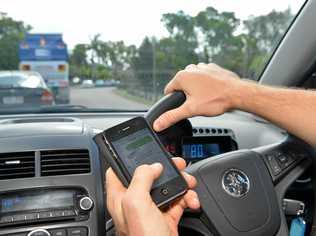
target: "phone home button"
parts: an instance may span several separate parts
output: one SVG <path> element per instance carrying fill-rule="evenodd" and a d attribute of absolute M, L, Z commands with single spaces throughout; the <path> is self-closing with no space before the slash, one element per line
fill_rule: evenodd
<path fill-rule="evenodd" d="M 161 190 L 161 194 L 165 196 L 169 194 L 169 192 L 168 188 L 162 188 Z"/>

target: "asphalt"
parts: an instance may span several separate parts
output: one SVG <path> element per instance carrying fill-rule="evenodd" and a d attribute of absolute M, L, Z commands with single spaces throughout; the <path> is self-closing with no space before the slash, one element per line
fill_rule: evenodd
<path fill-rule="evenodd" d="M 114 87 L 90 88 L 86 88 L 72 87 L 70 91 L 70 103 L 74 105 L 81 105 L 86 106 L 90 108 L 101 108 L 112 109 L 135 110 L 144 110 L 148 109 L 148 106 L 141 103 L 130 100 L 115 93 L 116 88 Z"/>

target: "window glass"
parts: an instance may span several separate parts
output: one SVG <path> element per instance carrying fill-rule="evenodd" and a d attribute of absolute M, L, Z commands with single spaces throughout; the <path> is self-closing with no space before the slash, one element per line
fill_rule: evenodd
<path fill-rule="evenodd" d="M 49 106 L 52 110 L 57 106 L 70 107 L 78 105 L 87 110 L 97 108 L 105 111 L 122 110 L 145 110 L 163 95 L 163 88 L 177 72 L 189 64 L 201 62 L 218 64 L 235 72 L 242 77 L 257 80 L 270 57 L 305 1 L 279 0 L 254 1 L 248 0 L 172 0 L 141 0 L 129 1 L 117 0 L 113 1 L 89 0 L 70 1 L 56 0 L 52 1 L 46 0 L 1 0 L 0 25 L 0 71 L 20 71 L 24 72 L 35 71 L 41 74 L 53 97 L 49 104 L 38 101 L 24 105 L 36 108 Z M 0 92 L 0 113 L 5 113 L 9 103 L 2 108 L 4 101 L 14 101 L 3 88 Z M 1 78 L 0 85 L 16 84 L 17 77 Z M 22 94 L 12 94 L 13 97 L 22 97 L 19 102 L 31 101 Z M 28 86 L 34 88 L 34 83 Z M 30 80 L 26 83 L 36 82 Z"/>

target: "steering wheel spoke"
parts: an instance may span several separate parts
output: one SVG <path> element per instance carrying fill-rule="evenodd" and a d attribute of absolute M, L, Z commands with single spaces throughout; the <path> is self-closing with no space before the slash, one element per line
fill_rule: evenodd
<path fill-rule="evenodd" d="M 256 151 L 260 153 L 263 158 L 270 173 L 272 179 L 279 204 L 280 213 L 281 217 L 281 223 L 280 228 L 277 234 L 279 236 L 288 235 L 288 228 L 286 220 L 282 206 L 284 197 L 287 190 L 292 183 L 301 175 L 307 170 L 312 163 L 312 159 L 314 155 L 314 151 L 313 148 L 304 142 L 292 136 L 288 136 L 288 138 L 283 142 L 279 144 L 269 145 L 271 146 L 257 148 Z"/>
<path fill-rule="evenodd" d="M 292 171 L 296 169 L 298 166 L 305 169 L 304 163 L 311 164 L 311 157 L 313 152 L 310 146 L 300 140 L 293 137 L 289 136 L 286 141 L 280 144 L 271 145 L 266 147 L 262 147 L 254 149 L 261 154 L 269 170 L 273 183 L 277 186 L 282 180 L 290 175 Z"/>

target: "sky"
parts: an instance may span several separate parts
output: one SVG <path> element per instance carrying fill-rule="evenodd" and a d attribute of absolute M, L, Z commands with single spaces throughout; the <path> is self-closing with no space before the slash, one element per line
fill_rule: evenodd
<path fill-rule="evenodd" d="M 167 13 L 174 13 L 181 10 L 190 15 L 195 15 L 200 11 L 209 6 L 213 6 L 220 11 L 233 11 L 241 19 L 245 19 L 251 15 L 259 15 L 269 13 L 272 9 L 279 10 L 284 10 L 290 7 L 296 13 L 303 4 L 305 0 L 110 0 L 4 0 L 0 0 L 0 12 L 4 12 L 16 20 L 21 20 L 27 23 L 33 27 L 32 33 L 63 33 L 64 40 L 68 45 L 70 49 L 79 43 L 88 43 L 94 34 L 101 33 L 101 39 L 106 41 L 111 40 L 113 41 L 122 40 L 129 44 L 139 45 L 145 36 L 155 36 L 160 38 L 168 34 L 161 21 L 162 14 Z"/>

